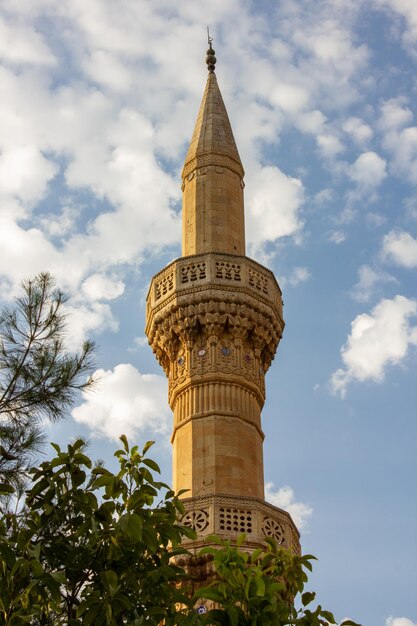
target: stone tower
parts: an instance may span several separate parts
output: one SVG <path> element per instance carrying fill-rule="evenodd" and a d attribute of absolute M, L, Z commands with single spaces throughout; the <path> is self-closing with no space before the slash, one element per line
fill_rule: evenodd
<path fill-rule="evenodd" d="M 244 202 L 244 172 L 214 71 L 216 61 L 211 44 L 207 53 L 208 79 L 182 173 L 182 256 L 168 265 L 152 279 L 147 299 L 147 317 L 146 332 L 151 346 L 169 381 L 169 403 L 174 413 L 173 444 L 173 487 L 175 491 L 188 490 L 182 496 L 186 511 L 183 522 L 197 530 L 197 540 L 187 543 L 187 549 L 199 549 L 206 536 L 213 533 L 232 539 L 245 532 L 247 550 L 260 546 L 266 536 L 271 536 L 287 548 L 299 553 L 299 534 L 289 514 L 265 502 L 264 497 L 262 409 L 265 399 L 265 374 L 273 359 L 284 328 L 281 291 L 272 272 L 245 255 Z"/>

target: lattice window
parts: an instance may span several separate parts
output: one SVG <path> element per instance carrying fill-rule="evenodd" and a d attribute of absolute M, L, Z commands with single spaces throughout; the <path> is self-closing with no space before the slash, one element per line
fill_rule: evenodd
<path fill-rule="evenodd" d="M 202 280 L 206 278 L 206 262 L 199 262 L 201 263 L 192 264 L 181 267 L 181 283 L 184 284 L 198 280 Z"/>
<path fill-rule="evenodd" d="M 276 540 L 278 544 L 282 544 L 285 539 L 285 532 L 283 527 L 278 521 L 274 519 L 266 516 L 263 520 L 262 529 L 263 534 L 267 537 L 271 537 Z"/>
<path fill-rule="evenodd" d="M 292 538 L 291 547 L 293 554 L 297 555 L 301 555 L 301 550 L 300 545 L 298 539 L 294 534 L 292 534 Z"/>
<path fill-rule="evenodd" d="M 219 513 L 219 522 L 220 530 L 241 533 L 252 533 L 252 516 L 251 511 L 232 508 L 220 508 Z"/>
<path fill-rule="evenodd" d="M 216 277 L 218 278 L 240 282 L 241 280 L 241 268 L 240 264 L 236 264 L 227 262 L 216 261 Z"/>
<path fill-rule="evenodd" d="M 182 524 L 193 529 L 197 532 L 201 532 L 206 529 L 209 523 L 209 516 L 206 510 L 200 509 L 202 510 L 196 510 L 190 511 L 185 514 L 181 520 L 181 524 Z"/>
<path fill-rule="evenodd" d="M 249 275 L 249 285 L 252 286 L 266 294 L 268 293 L 268 280 L 265 276 L 258 272 L 249 268 L 248 267 Z"/>
<path fill-rule="evenodd" d="M 172 290 L 174 286 L 174 276 L 172 271 L 162 277 L 155 285 L 155 299 L 157 300 Z"/>

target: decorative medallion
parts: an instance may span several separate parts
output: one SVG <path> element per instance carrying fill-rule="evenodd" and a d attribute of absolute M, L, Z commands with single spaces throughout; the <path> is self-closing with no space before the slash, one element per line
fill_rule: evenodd
<path fill-rule="evenodd" d="M 283 526 L 276 520 L 267 516 L 263 521 L 262 530 L 265 536 L 274 538 L 278 544 L 283 544 L 285 537 L 285 532 Z"/>
<path fill-rule="evenodd" d="M 246 355 L 245 353 L 244 360 L 247 364 L 251 363 L 252 358 L 250 354 L 248 352 Z"/>
<path fill-rule="evenodd" d="M 207 613 L 207 607 L 204 605 L 199 605 L 196 609 L 197 614 L 203 614 Z"/>
<path fill-rule="evenodd" d="M 231 354 L 231 349 L 225 346 L 224 345 L 221 349 L 221 352 L 223 356 L 230 356 Z"/>
<path fill-rule="evenodd" d="M 177 361 L 178 365 L 183 366 L 185 362 L 185 358 L 182 356 L 180 357 L 179 357 Z"/>
<path fill-rule="evenodd" d="M 209 523 L 208 511 L 201 509 L 187 512 L 183 517 L 181 521 L 183 525 L 191 528 L 198 532 L 201 532 L 206 529 Z"/>
<path fill-rule="evenodd" d="M 206 349 L 202 348 L 197 351 L 197 355 L 200 357 L 202 357 L 206 355 Z"/>

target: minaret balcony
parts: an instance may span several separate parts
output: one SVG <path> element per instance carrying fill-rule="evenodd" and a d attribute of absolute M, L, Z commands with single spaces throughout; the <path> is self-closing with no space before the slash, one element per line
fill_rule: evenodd
<path fill-rule="evenodd" d="M 244 533 L 246 537 L 245 548 L 255 549 L 264 545 L 265 538 L 272 537 L 280 546 L 297 554 L 301 553 L 299 539 L 300 535 L 289 513 L 257 498 L 231 496 L 227 494 L 213 494 L 213 495 L 181 499 L 186 512 L 179 522 L 194 529 L 197 535 L 195 540 L 184 540 L 183 545 L 188 548 L 187 543 L 192 543 L 193 547 L 197 549 L 204 546 L 206 537 L 214 534 L 223 539 L 235 541 L 240 534 Z"/>
<path fill-rule="evenodd" d="M 230 291 L 235 294 L 246 293 L 252 296 L 257 300 L 272 308 L 283 327 L 282 295 L 278 284 L 272 272 L 255 261 L 247 257 L 218 253 L 207 253 L 198 255 L 183 257 L 173 261 L 153 277 L 147 297 L 147 308 L 148 328 L 153 317 L 172 300 L 179 299 L 184 300 L 188 294 L 204 291 L 213 290 Z"/>

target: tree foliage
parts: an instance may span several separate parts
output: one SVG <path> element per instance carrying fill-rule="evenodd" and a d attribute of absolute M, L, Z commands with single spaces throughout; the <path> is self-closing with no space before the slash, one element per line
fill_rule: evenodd
<path fill-rule="evenodd" d="M 183 535 L 192 536 L 193 531 L 177 524 L 178 513 L 183 512 L 180 501 L 166 485 L 155 480 L 151 470 L 159 471 L 157 464 L 146 457 L 147 443 L 141 455 L 136 445 L 130 450 L 126 438 L 122 436 L 123 448 L 115 453 L 121 469 L 115 474 L 100 466 L 91 469 L 91 461 L 85 453 L 82 440 L 75 441 L 64 451 L 53 443 L 57 455 L 32 472 L 32 486 L 27 493 L 26 506 L 19 514 L 7 514 L 1 523 L 0 536 L 0 624 L 10 626 L 26 623 L 39 624 L 98 625 L 140 624 L 146 619 L 147 624 L 159 624 L 162 619 L 168 624 L 179 623 L 187 613 L 178 609 L 178 603 L 187 604 L 186 597 L 174 584 L 185 577 L 185 573 L 171 562 L 171 556 L 183 551 L 179 546 Z M 155 506 L 161 489 L 167 490 L 160 506 Z"/>
<path fill-rule="evenodd" d="M 64 347 L 65 317 L 62 307 L 66 300 L 66 295 L 56 287 L 53 278 L 46 272 L 22 283 L 23 295 L 17 299 L 14 307 L 5 307 L 0 313 L 0 480 L 11 484 L 22 478 L 25 470 L 43 443 L 42 421 L 46 419 L 54 421 L 62 417 L 73 402 L 75 393 L 91 384 L 86 375 L 91 371 L 93 344 L 86 341 L 78 354 L 69 353 Z"/>
<path fill-rule="evenodd" d="M 265 549 L 247 553 L 242 550 L 243 535 L 236 546 L 212 536 L 211 541 L 220 545 L 203 548 L 201 555 L 212 553 L 217 578 L 193 598 L 188 590 L 189 578 L 172 557 L 185 553 L 180 544 L 184 536 L 193 537 L 194 531 L 177 523 L 184 511 L 180 500 L 165 484 L 155 480 L 154 473 L 160 472 L 157 464 L 146 456 L 149 442 L 140 454 L 137 445 L 130 449 L 127 440 L 122 436 L 123 447 L 115 452 L 120 468 L 116 474 L 101 466 L 93 467 L 80 439 L 63 450 L 54 443 L 55 456 L 31 471 L 32 482 L 27 492 L 25 505 L 17 512 L 4 511 L 0 524 L 0 626 L 36 625 L 101 626 L 159 624 L 187 626 L 322 626 L 336 623 L 333 615 L 321 607 L 311 608 L 316 594 L 304 590 L 313 557 L 293 555 L 277 546 L 273 540 L 267 540 Z M 196 606 L 215 602 L 217 607 L 204 614 L 197 612 Z M 353 622 L 345 621 L 344 626 L 354 626 Z"/>
<path fill-rule="evenodd" d="M 213 608 L 200 618 L 203 624 L 218 626 L 325 626 L 336 623 L 334 616 L 319 605 L 314 609 L 310 607 L 316 596 L 315 592 L 304 591 L 308 578 L 307 572 L 312 572 L 312 555 L 296 555 L 279 547 L 273 539 L 267 537 L 265 549 L 258 549 L 250 553 L 242 551 L 241 546 L 245 539 L 243 534 L 235 546 L 228 541 L 222 542 L 213 536 L 212 540 L 222 544 L 219 548 L 211 546 L 202 549 L 201 554 L 212 553 L 214 560 L 214 567 L 217 574 L 216 579 L 207 587 L 200 589 L 194 600 L 197 603 L 204 599 L 214 602 L 221 608 Z M 352 621 L 346 620 L 339 626 L 359 626 Z"/>

